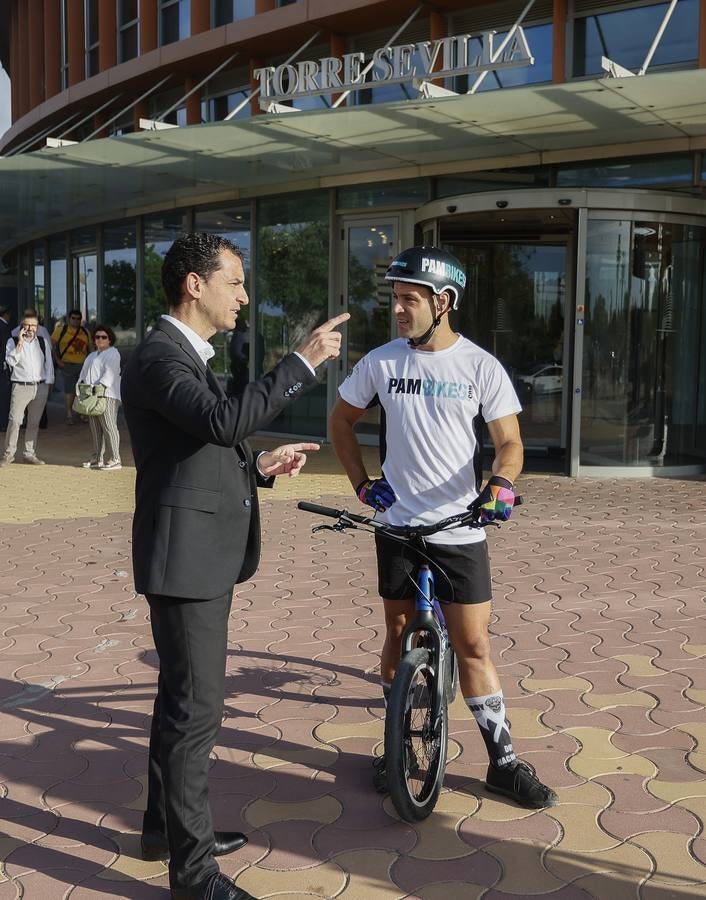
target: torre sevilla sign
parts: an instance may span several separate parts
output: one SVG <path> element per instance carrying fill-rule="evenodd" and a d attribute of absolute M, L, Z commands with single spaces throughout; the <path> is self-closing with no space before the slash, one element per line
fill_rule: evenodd
<path fill-rule="evenodd" d="M 376 50 L 368 58 L 363 51 L 347 53 L 340 57 L 329 57 L 255 69 L 254 74 L 260 90 L 261 102 L 277 102 L 344 91 L 357 91 L 385 85 L 413 82 L 418 86 L 427 79 L 440 79 L 489 71 L 534 65 L 534 61 L 522 26 L 517 26 L 509 40 L 498 41 L 496 31 L 460 35 L 436 40 L 382 47 Z"/>

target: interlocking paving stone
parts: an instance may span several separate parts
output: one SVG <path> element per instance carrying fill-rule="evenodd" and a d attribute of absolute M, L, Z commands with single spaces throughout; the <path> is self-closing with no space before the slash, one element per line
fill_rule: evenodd
<path fill-rule="evenodd" d="M 371 756 L 381 751 L 383 712 L 377 667 L 385 624 L 376 591 L 374 550 L 369 536 L 310 532 L 319 519 L 295 509 L 299 496 L 337 507 L 359 508 L 327 451 L 321 451 L 308 475 L 279 480 L 274 490 L 262 492 L 264 543 L 261 569 L 254 579 L 236 587 L 230 628 L 224 725 L 210 766 L 212 805 L 218 827 L 246 830 L 251 840 L 245 849 L 222 860 L 222 868 L 256 896 L 444 900 L 504 900 L 543 896 L 566 900 L 693 900 L 706 894 L 706 724 L 706 615 L 706 483 L 702 481 L 573 481 L 563 478 L 525 477 L 521 488 L 528 501 L 506 526 L 489 534 L 495 597 L 491 644 L 503 684 L 517 749 L 559 793 L 559 806 L 542 812 L 526 810 L 486 792 L 484 744 L 460 697 L 450 711 L 449 766 L 437 810 L 426 822 L 400 823 L 389 800 L 371 791 Z M 138 836 L 145 799 L 146 746 L 157 666 L 144 599 L 134 594 L 129 558 L 130 515 L 135 472 L 128 466 L 108 480 L 76 468 L 49 465 L 37 471 L 16 465 L 0 473 L 0 795 L 0 898 L 89 900 L 115 895 L 146 900 L 166 895 L 166 866 L 139 860 Z M 366 450 L 370 471 L 375 471 L 374 452 Z"/>

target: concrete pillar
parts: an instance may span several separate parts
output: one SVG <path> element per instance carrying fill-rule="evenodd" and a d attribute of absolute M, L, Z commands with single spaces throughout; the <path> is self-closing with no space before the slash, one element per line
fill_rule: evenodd
<path fill-rule="evenodd" d="M 28 54 L 29 60 L 29 105 L 32 109 L 44 101 L 44 28 L 42 19 L 43 9 L 43 0 L 29 0 L 28 11 L 29 38 L 31 50 Z"/>
<path fill-rule="evenodd" d="M 435 10 L 430 10 L 430 39 L 432 42 L 443 39 L 448 36 L 448 30 L 446 17 L 441 13 Z M 443 67 L 443 57 L 441 53 L 434 67 L 435 72 L 439 70 Z M 436 79 L 433 83 L 443 86 L 442 79 Z"/>
<path fill-rule="evenodd" d="M 19 92 L 18 88 L 19 80 L 18 62 L 19 52 L 19 40 L 18 19 L 17 0 L 14 0 L 10 8 L 10 20 L 9 24 L 10 30 L 10 59 L 9 63 L 10 67 L 11 93 L 11 118 L 14 123 L 20 117 L 19 112 Z"/>
<path fill-rule="evenodd" d="M 30 107 L 29 100 L 29 65 L 30 45 L 28 6 L 26 0 L 17 4 L 17 34 L 19 51 L 16 57 L 17 80 L 13 83 L 13 87 L 18 92 L 18 110 L 20 117 L 27 113 Z"/>
<path fill-rule="evenodd" d="M 275 0 L 256 0 L 255 12 L 258 14 L 271 10 L 275 8 Z"/>
<path fill-rule="evenodd" d="M 211 4 L 210 0 L 191 0 L 191 35 L 199 34 L 210 29 L 211 25 L 210 19 L 211 15 Z"/>
<path fill-rule="evenodd" d="M 702 68 L 706 68 L 706 0 L 700 0 L 699 5 L 698 45 L 698 65 Z"/>
<path fill-rule="evenodd" d="M 99 11 L 99 70 L 102 72 L 115 66 L 117 62 L 117 7 L 115 3 L 101 3 Z"/>
<path fill-rule="evenodd" d="M 59 7 L 55 0 L 43 0 L 44 58 L 44 79 L 45 85 L 44 90 L 45 98 L 49 99 L 59 93 L 61 89 L 60 69 L 61 65 L 61 32 Z"/>
<path fill-rule="evenodd" d="M 140 17 L 139 21 L 140 37 L 139 47 L 141 55 L 153 50 L 157 47 L 158 32 L 158 11 L 156 2 L 143 3 L 140 3 Z"/>
<path fill-rule="evenodd" d="M 196 125 L 201 123 L 201 98 L 202 92 L 200 88 L 189 95 L 185 101 L 186 107 L 186 117 L 187 125 Z M 198 82 L 196 78 L 192 77 L 186 77 L 184 84 L 184 94 L 186 94 L 194 88 Z"/>
<path fill-rule="evenodd" d="M 85 34 L 84 5 L 83 0 L 67 0 L 68 57 L 68 84 L 72 87 L 85 79 Z"/>
<path fill-rule="evenodd" d="M 566 39 L 568 7 L 568 0 L 553 0 L 553 38 L 552 61 L 552 83 L 564 83 L 566 79 Z"/>

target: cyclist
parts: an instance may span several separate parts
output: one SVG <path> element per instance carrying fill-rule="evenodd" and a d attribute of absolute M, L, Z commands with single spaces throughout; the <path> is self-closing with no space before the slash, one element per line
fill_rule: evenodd
<path fill-rule="evenodd" d="M 372 350 L 358 362 L 341 386 L 329 422 L 334 449 L 359 499 L 376 510 L 380 520 L 396 525 L 431 524 L 476 505 L 483 520 L 508 519 L 514 502 L 513 484 L 523 468 L 523 449 L 517 417 L 521 407 L 506 371 L 495 357 L 451 329 L 447 313 L 458 306 L 467 280 L 460 262 L 451 254 L 434 247 L 412 247 L 394 258 L 384 277 L 393 284 L 393 307 L 399 338 Z M 444 611 L 451 642 L 458 659 L 460 685 L 466 704 L 475 717 L 488 750 L 487 788 L 532 809 L 556 805 L 556 794 L 537 778 L 532 768 L 515 757 L 498 674 L 491 657 L 488 630 L 491 608 L 491 582 L 485 530 L 465 528 L 444 530 L 427 538 L 427 553 L 448 577 L 434 569 L 437 595 L 445 604 Z M 414 562 L 404 558 L 400 543 L 376 534 L 378 588 L 384 605 L 386 633 L 381 660 L 382 691 L 387 699 L 400 655 L 403 630 L 415 614 Z M 382 478 L 369 478 L 353 428 L 366 409 L 376 402 L 381 405 Z M 477 428 L 483 418 L 495 448 L 492 476 L 481 490 L 482 466 Z M 375 762 L 375 789 L 386 793 L 385 754 Z"/>

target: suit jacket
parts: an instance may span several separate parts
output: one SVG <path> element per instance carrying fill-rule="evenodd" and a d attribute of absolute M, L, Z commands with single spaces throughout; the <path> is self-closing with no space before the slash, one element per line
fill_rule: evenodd
<path fill-rule="evenodd" d="M 135 512 L 133 522 L 133 561 L 136 591 L 146 594 L 157 594 L 201 600 L 221 596 L 236 583 L 249 579 L 257 569 L 260 553 L 260 526 L 256 484 L 271 484 L 273 480 L 259 477 L 246 437 L 269 423 L 289 403 L 317 381 L 301 358 L 291 353 L 266 376 L 247 385 L 241 394 L 229 398 L 184 334 L 163 318 L 130 356 L 123 373 L 121 385 L 122 401 L 132 444 L 137 471 Z"/>

